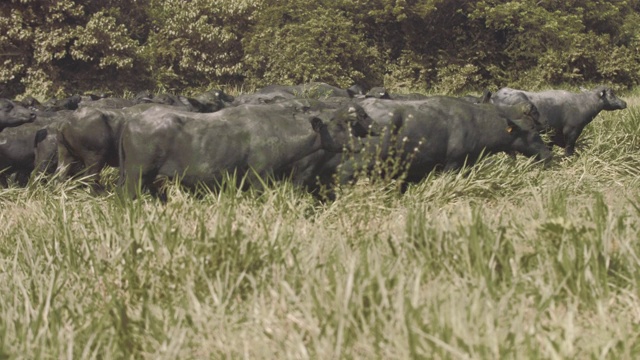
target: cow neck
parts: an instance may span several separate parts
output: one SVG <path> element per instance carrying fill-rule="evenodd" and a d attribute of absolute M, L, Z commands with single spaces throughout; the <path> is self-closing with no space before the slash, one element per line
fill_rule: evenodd
<path fill-rule="evenodd" d="M 511 146 L 515 140 L 515 137 L 508 132 L 509 125 L 506 116 L 499 116 L 491 120 L 491 124 L 487 124 L 491 128 L 497 129 L 497 131 L 486 131 L 480 133 L 484 133 L 483 145 L 479 150 L 483 150 L 487 153 L 493 153 L 509 151 Z"/>
<path fill-rule="evenodd" d="M 579 94 L 581 95 L 578 101 L 580 112 L 584 115 L 586 120 L 585 125 L 589 123 L 603 110 L 604 106 L 600 102 L 598 92 L 590 91 Z"/>
<path fill-rule="evenodd" d="M 304 135 L 300 134 L 289 138 L 290 142 L 287 142 L 287 146 L 282 153 L 291 155 L 288 159 L 283 159 L 283 162 L 289 163 L 297 161 L 317 151 L 322 149 L 322 142 L 320 134 L 312 130 L 310 133 Z"/>

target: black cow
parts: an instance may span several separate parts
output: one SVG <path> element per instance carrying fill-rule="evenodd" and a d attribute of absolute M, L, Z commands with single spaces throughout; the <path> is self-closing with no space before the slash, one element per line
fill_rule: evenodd
<path fill-rule="evenodd" d="M 391 93 L 393 94 L 388 93 L 386 88 L 382 87 L 373 87 L 366 93 L 365 98 L 391 99 L 392 100 L 401 100 L 405 101 L 410 100 L 424 100 L 428 98 L 428 96 L 423 94 L 417 93 L 399 94 L 401 93 Z"/>
<path fill-rule="evenodd" d="M 16 182 L 21 186 L 25 186 L 34 167 L 34 137 L 38 127 L 32 124 L 27 124 L 17 127 L 9 128 L 0 133 L 0 187 L 8 187 L 8 179 L 11 175 L 16 174 Z"/>
<path fill-rule="evenodd" d="M 119 165 L 118 154 L 118 142 L 124 123 L 134 114 L 159 105 L 153 104 L 141 104 L 123 109 L 83 108 L 73 113 L 71 117 L 60 125 L 57 133 L 58 163 L 56 172 L 61 180 L 65 180 L 68 176 L 73 174 L 72 170 L 78 168 L 77 162 L 85 168 L 85 174 L 92 178 L 92 189 L 97 192 L 102 190 L 99 180 L 99 175 L 103 168 L 108 165 L 116 167 Z"/>
<path fill-rule="evenodd" d="M 491 101 L 491 97 L 492 95 L 491 91 L 485 89 L 482 95 L 480 96 L 470 95 L 466 95 L 459 98 L 466 101 L 467 101 L 474 104 L 481 104 L 488 103 Z"/>
<path fill-rule="evenodd" d="M 82 100 L 81 96 L 76 94 L 66 98 L 61 99 L 57 99 L 53 98 L 49 100 L 43 104 L 44 111 L 51 111 L 70 110 L 74 110 L 78 109 L 79 104 Z"/>
<path fill-rule="evenodd" d="M 175 107 L 180 111 L 207 113 L 215 112 L 220 110 L 226 106 L 222 99 L 220 91 L 209 91 L 194 97 L 188 97 L 179 95 L 175 95 L 166 93 L 157 95 L 149 101 L 153 103 L 167 105 Z"/>
<path fill-rule="evenodd" d="M 305 156 L 322 149 L 331 152 L 340 152 L 345 147 L 355 151 L 359 150 L 358 142 L 352 140 L 353 135 L 365 136 L 374 123 L 358 105 L 351 104 L 334 111 L 325 111 L 325 106 L 320 102 L 309 99 L 300 99 L 272 105 L 246 105 L 229 108 L 210 114 L 197 114 L 157 108 L 153 108 L 137 115 L 125 125 L 121 140 L 121 171 L 120 184 L 129 196 L 134 196 L 136 186 L 139 182 L 157 196 L 158 192 L 153 180 L 159 175 L 179 177 L 182 184 L 191 187 L 200 184 L 216 188 L 227 173 L 234 173 L 240 179 L 246 178 L 246 185 L 259 187 L 263 180 L 279 176 L 288 165 Z M 321 116 L 328 116 L 328 121 L 322 121 Z"/>
<path fill-rule="evenodd" d="M 74 112 L 69 110 L 64 110 L 51 113 L 43 112 L 38 114 L 37 126 L 33 143 L 34 161 L 34 169 L 37 174 L 51 174 L 55 172 L 58 164 L 58 132 L 61 126 L 72 118 Z M 70 173 L 76 173 L 80 170 L 81 164 L 77 164 Z"/>
<path fill-rule="evenodd" d="M 334 97 L 351 98 L 359 95 L 364 96 L 364 90 L 358 85 L 354 85 L 346 89 L 339 88 L 322 82 L 313 82 L 305 84 L 288 86 L 289 85 L 269 85 L 258 90 L 254 93 L 241 95 L 237 97 L 233 103 L 235 106 L 246 104 L 270 104 L 290 99 L 299 98 L 309 98 L 318 99 Z"/>
<path fill-rule="evenodd" d="M 377 121 L 388 124 L 384 135 L 369 140 L 364 152 L 341 161 L 340 182 L 344 183 L 350 181 L 361 171 L 368 172 L 374 170 L 376 164 L 385 163 L 390 167 L 381 171 L 393 171 L 390 177 L 406 176 L 402 189 L 406 189 L 406 183 L 417 182 L 436 169 L 453 170 L 461 168 L 464 164 L 473 165 L 482 153 L 487 154 L 516 151 L 528 156 L 534 156 L 540 160 L 549 161 L 552 155 L 540 137 L 535 127 L 535 118 L 539 116 L 533 104 L 529 103 L 499 108 L 490 104 L 475 105 L 461 99 L 441 96 L 437 96 L 421 101 L 390 101 L 370 99 L 360 103 L 369 114 L 378 110 L 382 117 L 371 116 Z M 386 108 L 384 112 L 379 108 Z"/>
<path fill-rule="evenodd" d="M 252 93 L 244 94 L 237 96 L 232 104 L 234 106 L 238 106 L 248 104 L 258 105 L 259 104 L 271 104 L 295 98 L 296 96 L 288 92 L 274 90 L 274 91 L 267 93 Z"/>
<path fill-rule="evenodd" d="M 357 95 L 365 95 L 362 89 L 359 85 L 354 85 L 346 89 L 339 88 L 322 82 L 312 82 L 299 85 L 288 86 L 286 85 L 269 85 L 257 91 L 257 93 L 266 93 L 279 92 L 288 93 L 296 97 L 318 98 L 336 96 L 347 97 L 352 98 Z"/>
<path fill-rule="evenodd" d="M 38 100 L 32 96 L 26 96 L 21 100 L 15 102 L 17 103 L 28 109 L 35 111 L 45 111 L 45 107 L 41 104 L 39 100 Z"/>
<path fill-rule="evenodd" d="M 234 96 L 228 94 L 223 91 L 224 90 L 218 89 L 211 89 L 206 92 L 197 96 L 196 95 L 196 99 L 201 98 L 207 98 L 210 96 L 214 97 L 213 98 L 223 102 L 224 106 L 227 107 L 232 106 L 232 105 L 235 100 Z"/>
<path fill-rule="evenodd" d="M 78 108 L 92 108 L 115 109 L 121 109 L 133 106 L 139 103 L 147 102 L 145 101 L 136 102 L 134 100 L 115 97 L 108 97 L 90 101 L 83 101 L 79 103 Z"/>
<path fill-rule="evenodd" d="M 109 109 L 121 109 L 144 103 L 148 103 L 152 102 L 153 95 L 149 90 L 145 90 L 138 93 L 133 99 L 129 99 L 114 97 L 101 97 L 96 99 L 94 98 L 90 101 L 86 101 L 84 100 L 80 102 L 78 107 L 81 108 L 87 107 Z"/>
<path fill-rule="evenodd" d="M 387 99 L 391 99 L 391 97 L 386 88 L 382 87 L 373 87 L 365 94 L 365 98 L 370 98 Z"/>
<path fill-rule="evenodd" d="M 39 112 L 35 121 L 15 127 L 9 128 L 0 133 L 0 186 L 6 187 L 8 177 L 15 174 L 18 185 L 22 186 L 26 185 L 31 174 L 34 169 L 35 159 L 35 141 L 38 131 L 64 119 L 65 115 L 72 112 L 67 110 L 50 113 Z"/>
<path fill-rule="evenodd" d="M 7 99 L 0 99 L 0 131 L 6 128 L 18 126 L 27 123 L 32 122 L 36 119 L 36 115 L 34 111 L 30 110 L 19 104 Z"/>
<path fill-rule="evenodd" d="M 575 93 L 562 90 L 551 90 L 539 92 L 531 92 L 507 88 L 502 88 L 492 96 L 492 102 L 499 104 L 515 104 L 527 99 L 536 105 L 540 113 L 541 131 L 550 132 L 552 144 L 564 148 L 567 156 L 574 154 L 576 141 L 583 130 L 602 110 L 612 111 L 626 108 L 626 102 L 616 96 L 611 88 L 600 86 L 594 90 Z"/>
<path fill-rule="evenodd" d="M 390 95 L 391 99 L 396 100 L 410 101 L 417 100 L 424 100 L 429 98 L 429 96 L 423 94 L 417 93 L 408 93 L 404 94 L 396 93 L 391 93 Z"/>

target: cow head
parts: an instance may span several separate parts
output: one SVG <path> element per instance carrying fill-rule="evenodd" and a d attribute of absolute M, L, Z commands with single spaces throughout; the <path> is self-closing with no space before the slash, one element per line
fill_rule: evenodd
<path fill-rule="evenodd" d="M 222 90 L 218 89 L 212 89 L 208 91 L 207 92 L 207 93 L 211 93 L 215 98 L 221 101 L 228 103 L 232 103 L 235 99 L 233 96 L 226 93 Z"/>
<path fill-rule="evenodd" d="M 47 101 L 44 105 L 44 110 L 47 111 L 73 110 L 77 110 L 78 106 L 82 99 L 80 95 L 76 94 L 76 95 L 61 99 L 56 99 L 54 98 Z"/>
<path fill-rule="evenodd" d="M 613 90 L 607 87 L 600 87 L 594 90 L 599 99 L 603 104 L 603 109 L 608 111 L 615 110 L 625 109 L 627 106 L 626 102 L 615 95 Z"/>
<path fill-rule="evenodd" d="M 44 106 L 35 98 L 31 96 L 27 96 L 20 101 L 19 104 L 31 110 L 39 110 L 44 111 Z"/>
<path fill-rule="evenodd" d="M 6 127 L 13 127 L 18 126 L 25 123 L 33 122 L 36 118 L 36 113 L 10 100 L 6 99 L 0 99 L 0 131 Z"/>
<path fill-rule="evenodd" d="M 333 152 L 340 152 L 344 149 L 354 152 L 360 151 L 362 147 L 362 143 L 353 137 L 361 138 L 370 135 L 375 136 L 379 135 L 381 131 L 381 127 L 369 117 L 362 107 L 356 104 L 349 104 L 335 111 L 326 125 L 318 118 L 314 118 L 310 121 L 315 131 L 320 133 L 324 149 Z"/>
<path fill-rule="evenodd" d="M 481 96 L 480 103 L 484 104 L 492 102 L 491 101 L 492 92 L 490 90 L 486 89 L 483 91 L 483 95 Z"/>
<path fill-rule="evenodd" d="M 370 98 L 387 99 L 391 99 L 391 97 L 387 91 L 386 88 L 382 87 L 373 87 L 365 96 L 365 98 Z"/>
<path fill-rule="evenodd" d="M 484 105 L 487 106 L 494 106 L 507 118 L 512 119 L 516 119 L 525 118 L 534 123 L 538 131 L 542 131 L 545 125 L 540 122 L 540 114 L 536 106 L 527 98 L 519 101 L 513 105 L 507 105 L 499 103 L 498 104 Z"/>
<path fill-rule="evenodd" d="M 531 103 L 521 103 L 514 106 L 514 111 L 507 115 L 507 126 L 505 130 L 512 139 L 511 145 L 512 149 L 530 157 L 535 156 L 537 160 L 541 160 L 548 162 L 551 160 L 552 154 L 548 147 L 541 138 L 538 129 L 538 119 L 540 115 L 537 108 Z"/>
<path fill-rule="evenodd" d="M 359 84 L 355 84 L 346 89 L 348 97 L 352 98 L 365 95 L 365 91 L 363 87 Z"/>
<path fill-rule="evenodd" d="M 214 112 L 218 111 L 222 109 L 226 106 L 225 101 L 229 103 L 235 99 L 220 90 L 210 90 L 199 95 L 192 99 L 200 104 L 198 112 Z"/>
<path fill-rule="evenodd" d="M 153 97 L 152 100 L 153 103 L 168 105 L 174 106 L 178 105 L 182 105 L 182 102 L 176 96 L 171 94 L 163 93 L 164 94 L 159 94 Z"/>
<path fill-rule="evenodd" d="M 153 97 L 154 97 L 150 90 L 144 90 L 142 91 L 141 91 L 134 97 L 133 102 L 136 104 L 144 103 L 148 103 L 152 102 Z"/>

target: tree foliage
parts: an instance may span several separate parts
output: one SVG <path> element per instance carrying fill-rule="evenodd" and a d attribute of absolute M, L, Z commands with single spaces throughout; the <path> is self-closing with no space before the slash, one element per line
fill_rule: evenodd
<path fill-rule="evenodd" d="M 243 80 L 241 69 L 242 65 L 243 49 L 241 41 L 245 33 L 250 29 L 257 1 L 248 0 L 226 1 L 196 0 L 187 2 L 183 0 L 150 0 L 148 11 L 152 26 L 148 39 L 140 48 L 140 55 L 148 65 L 153 80 L 156 86 L 174 89 L 197 86 L 206 86 L 213 82 L 230 82 Z"/>
<path fill-rule="evenodd" d="M 149 88 L 181 91 L 212 86 L 249 84 L 256 87 L 270 83 L 290 84 L 311 81 L 323 81 L 340 86 L 358 83 L 424 91 L 457 92 L 508 85 L 525 87 L 606 83 L 622 88 L 632 87 L 640 83 L 640 5 L 638 0 L 573 0 L 564 2 L 552 0 L 293 0 L 286 2 L 271 0 L 134 0 L 6 0 L 0 13 L 0 96 L 9 97 L 28 94 L 45 97 L 99 89 L 120 92 Z"/>
<path fill-rule="evenodd" d="M 245 39 L 245 54 L 244 61 L 249 79 L 257 85 L 265 85 L 271 83 L 295 84 L 320 80 L 347 87 L 356 82 L 375 82 L 381 80 L 381 72 L 376 63 L 378 55 L 374 44 L 368 42 L 346 10 L 335 1 L 299 0 L 285 4 L 279 1 L 267 1 L 256 17 L 256 25 Z"/>

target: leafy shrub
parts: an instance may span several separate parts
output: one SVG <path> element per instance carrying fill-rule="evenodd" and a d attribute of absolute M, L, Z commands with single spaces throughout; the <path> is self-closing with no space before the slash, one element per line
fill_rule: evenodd
<path fill-rule="evenodd" d="M 203 87 L 215 82 L 239 82 L 245 78 L 241 72 L 243 52 L 241 41 L 250 28 L 254 11 L 258 2 L 254 0 L 238 1 L 213 1 L 199 0 L 187 2 L 181 0 L 151 0 L 148 10 L 152 25 L 148 41 L 139 48 L 141 56 L 147 64 L 156 86 L 161 88 L 180 89 L 187 87 Z"/>
<path fill-rule="evenodd" d="M 375 48 L 368 44 L 364 35 L 359 33 L 356 25 L 345 12 L 335 8 L 321 6 L 317 1 L 302 0 L 280 5 L 265 6 L 256 17 L 256 26 L 244 41 L 245 49 L 244 61 L 249 79 L 257 85 L 264 85 L 272 83 L 296 84 L 314 81 L 322 81 L 344 87 L 365 81 L 379 83 L 381 79 L 379 56 Z"/>

